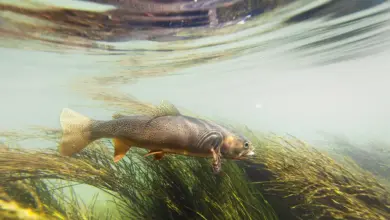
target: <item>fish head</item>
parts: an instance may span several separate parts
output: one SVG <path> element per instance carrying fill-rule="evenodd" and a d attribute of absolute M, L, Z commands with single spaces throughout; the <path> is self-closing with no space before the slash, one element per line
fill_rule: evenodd
<path fill-rule="evenodd" d="M 247 138 L 241 135 L 230 134 L 225 137 L 223 143 L 221 147 L 221 154 L 222 154 L 224 158 L 235 159 L 243 159 L 250 156 L 254 155 L 254 147 L 251 141 Z"/>

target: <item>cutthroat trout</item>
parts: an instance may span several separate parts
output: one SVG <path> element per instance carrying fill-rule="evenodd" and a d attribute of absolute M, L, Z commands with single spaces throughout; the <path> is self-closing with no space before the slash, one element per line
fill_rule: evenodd
<path fill-rule="evenodd" d="M 103 138 L 112 138 L 114 147 L 114 163 L 122 159 L 130 148 L 134 146 L 150 150 L 145 156 L 154 155 L 154 160 L 160 160 L 166 154 L 177 154 L 200 157 L 211 157 L 213 162 L 212 166 L 215 173 L 221 172 L 221 158 L 234 159 L 240 159 L 254 154 L 252 143 L 244 136 L 213 122 L 188 116 L 182 115 L 171 103 L 163 102 L 158 108 L 158 113 L 151 115 L 133 115 L 129 116 L 119 115 L 114 115 L 112 120 L 105 121 L 92 119 L 65 107 L 60 116 L 60 122 L 63 130 L 62 139 L 59 148 L 60 154 L 66 156 L 70 156 L 80 151 L 94 141 Z"/>

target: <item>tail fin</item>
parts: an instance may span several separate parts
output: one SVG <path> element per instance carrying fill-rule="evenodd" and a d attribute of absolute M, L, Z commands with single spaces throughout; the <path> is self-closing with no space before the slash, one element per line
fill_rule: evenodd
<path fill-rule="evenodd" d="M 85 147 L 93 141 L 90 140 L 91 132 L 91 127 L 93 120 L 70 109 L 64 108 L 60 116 L 60 121 L 62 128 L 62 139 L 60 144 L 59 149 L 60 154 L 66 156 L 70 156 L 81 151 Z"/>

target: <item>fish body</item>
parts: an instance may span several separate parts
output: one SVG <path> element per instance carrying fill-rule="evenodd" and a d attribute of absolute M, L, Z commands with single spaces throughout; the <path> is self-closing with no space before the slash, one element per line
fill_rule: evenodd
<path fill-rule="evenodd" d="M 200 157 L 212 157 L 214 169 L 217 173 L 221 166 L 220 157 L 236 159 L 253 154 L 253 148 L 250 142 L 245 137 L 222 126 L 214 122 L 183 115 L 172 105 L 167 108 L 163 108 L 158 115 L 149 115 L 115 116 L 114 119 L 105 121 L 91 119 L 72 110 L 66 108 L 62 111 L 60 119 L 63 130 L 63 134 L 59 150 L 62 155 L 70 156 L 80 151 L 94 141 L 103 138 L 112 138 L 114 143 L 115 152 L 113 157 L 115 162 L 119 161 L 127 152 L 133 146 L 149 149 L 149 153 L 145 156 L 154 155 L 155 159 L 159 160 L 166 154 L 177 154 Z"/>

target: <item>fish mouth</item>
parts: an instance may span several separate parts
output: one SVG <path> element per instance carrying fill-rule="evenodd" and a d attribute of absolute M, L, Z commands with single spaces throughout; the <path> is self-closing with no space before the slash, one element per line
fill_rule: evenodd
<path fill-rule="evenodd" d="M 249 152 L 244 155 L 246 156 L 251 156 L 255 155 L 255 152 L 252 150 L 250 151 Z"/>
<path fill-rule="evenodd" d="M 255 152 L 252 150 L 240 156 L 233 158 L 235 160 L 242 160 L 247 158 L 248 157 L 255 155 Z"/>

